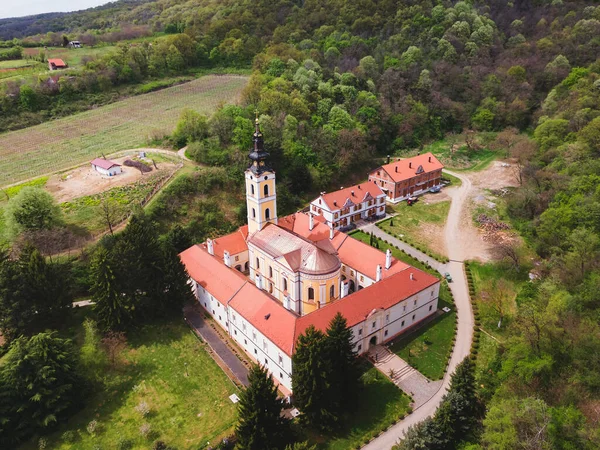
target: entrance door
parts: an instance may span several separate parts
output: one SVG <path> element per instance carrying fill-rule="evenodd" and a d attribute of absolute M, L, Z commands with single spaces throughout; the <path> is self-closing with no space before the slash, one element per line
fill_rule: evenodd
<path fill-rule="evenodd" d="M 369 342 L 369 346 L 372 347 L 376 345 L 377 345 L 377 336 L 372 336 Z"/>

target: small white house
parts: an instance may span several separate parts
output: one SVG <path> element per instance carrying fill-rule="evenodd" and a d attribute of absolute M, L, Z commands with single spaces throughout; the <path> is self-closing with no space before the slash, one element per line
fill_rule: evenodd
<path fill-rule="evenodd" d="M 101 158 L 96 158 L 91 162 L 92 168 L 98 172 L 103 175 L 112 176 L 118 175 L 118 174 L 122 173 L 121 165 L 113 161 Z"/>

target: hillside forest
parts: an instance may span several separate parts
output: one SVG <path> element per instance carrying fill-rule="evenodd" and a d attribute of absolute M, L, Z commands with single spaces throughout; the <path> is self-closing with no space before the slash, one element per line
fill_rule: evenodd
<path fill-rule="evenodd" d="M 242 202 L 242 180 L 256 109 L 277 176 L 280 214 L 302 207 L 309 195 L 364 178 L 366 170 L 388 154 L 399 156 L 439 139 L 472 130 L 499 142 L 519 167 L 520 185 L 506 196 L 508 217 L 535 256 L 539 278 L 522 286 L 506 324 L 506 338 L 479 380 L 477 425 L 453 441 L 441 443 L 432 427 L 417 429 L 408 448 L 515 449 L 592 449 L 600 447 L 600 88 L 600 6 L 590 1 L 448 1 L 236 0 L 167 0 L 145 1 L 130 0 L 79 13 L 27 19 L 26 36 L 11 18 L 0 22 L 3 48 L 61 45 L 64 36 L 94 45 L 117 41 L 117 50 L 86 62 L 83 67 L 27 81 L 7 81 L 0 84 L 0 130 L 15 129 L 75 111 L 76 101 L 87 107 L 118 88 L 222 67 L 251 69 L 252 74 L 239 105 L 222 106 L 211 118 L 187 112 L 172 135 L 159 138 L 161 144 L 178 147 L 188 144 L 188 156 L 211 167 L 205 176 L 187 175 L 176 180 L 160 196 L 145 220 L 157 222 L 171 250 L 235 228 L 247 217 Z M 93 292 L 102 278 L 98 263 L 103 257 L 117 265 L 120 247 L 108 238 L 94 256 L 70 262 L 78 293 Z M 4 323 L 2 332 L 6 337 L 40 330 Z M 217 199 L 224 189 L 234 201 L 227 204 L 236 214 L 224 210 Z M 126 236 L 116 241 L 133 258 Z M 195 203 L 200 212 L 189 218 L 188 203 Z M 502 273 L 519 272 L 519 268 L 498 265 Z"/>

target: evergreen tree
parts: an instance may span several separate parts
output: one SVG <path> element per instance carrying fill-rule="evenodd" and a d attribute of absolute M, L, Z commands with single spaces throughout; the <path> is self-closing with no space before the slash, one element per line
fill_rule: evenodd
<path fill-rule="evenodd" d="M 116 274 L 119 269 L 118 265 L 114 262 L 109 251 L 101 247 L 96 253 L 91 265 L 91 277 L 92 283 L 91 290 L 95 304 L 94 308 L 101 326 L 105 329 L 124 329 L 133 319 L 134 307 L 131 302 L 131 299 L 124 295 L 120 290 Z"/>
<path fill-rule="evenodd" d="M 164 245 L 162 251 L 162 258 L 163 266 L 161 283 L 162 288 L 157 306 L 158 311 L 164 311 L 167 313 L 179 313 L 185 301 L 192 301 L 194 297 L 188 283 L 189 276 L 175 249 Z"/>
<path fill-rule="evenodd" d="M 359 381 L 360 375 L 358 365 L 357 355 L 354 351 L 353 347 L 353 334 L 347 323 L 346 319 L 338 312 L 331 321 L 327 330 L 326 343 L 326 359 L 329 361 L 331 369 L 329 383 L 331 387 L 329 395 L 331 404 L 338 408 L 338 414 L 341 414 L 354 401 L 359 385 Z"/>
<path fill-rule="evenodd" d="M 167 234 L 164 240 L 164 244 L 168 247 L 172 248 L 176 253 L 180 253 L 193 245 L 193 242 L 187 229 L 178 224 L 176 224 Z"/>
<path fill-rule="evenodd" d="M 331 368 L 330 362 L 324 356 L 326 348 L 325 335 L 311 324 L 298 339 L 292 361 L 294 373 L 292 383 L 295 400 L 302 413 L 300 417 L 301 421 L 310 426 L 322 430 L 329 430 L 337 420 L 336 416 L 329 403 L 330 376 Z"/>
<path fill-rule="evenodd" d="M 317 450 L 317 446 L 315 445 L 311 445 L 306 441 L 302 442 L 298 442 L 293 444 L 291 444 L 285 447 L 285 450 Z"/>
<path fill-rule="evenodd" d="M 236 434 L 238 447 L 243 450 L 258 450 L 281 449 L 285 445 L 288 425 L 286 419 L 280 416 L 285 403 L 277 396 L 277 390 L 272 377 L 265 368 L 256 364 L 251 367 L 248 376 L 249 386 L 241 392 L 238 405 L 239 409 L 239 422 L 236 428 Z"/>
<path fill-rule="evenodd" d="M 477 397 L 475 379 L 474 366 L 469 357 L 466 357 L 457 367 L 451 378 L 449 391 L 454 392 L 460 395 L 466 403 L 466 413 L 472 423 L 479 413 L 480 405 Z"/>
<path fill-rule="evenodd" d="M 393 447 L 393 450 L 445 450 L 447 442 L 435 420 L 431 418 L 428 418 L 423 421 L 413 426 L 409 427 L 401 441 L 397 445 Z"/>
<path fill-rule="evenodd" d="M 34 302 L 26 297 L 24 290 L 25 288 L 21 274 L 21 269 L 17 261 L 12 260 L 7 251 L 0 251 L 0 329 L 5 339 L 10 342 L 25 331 L 35 319 L 36 311 Z"/>
<path fill-rule="evenodd" d="M 81 394 L 82 380 L 78 374 L 77 357 L 70 340 L 60 338 L 53 333 L 41 333 L 30 338 L 20 337 L 13 342 L 0 370 L 0 443 L 7 448 L 14 448 L 14 444 L 28 437 L 34 432 L 41 432 L 57 424 L 61 417 L 82 398 Z"/>

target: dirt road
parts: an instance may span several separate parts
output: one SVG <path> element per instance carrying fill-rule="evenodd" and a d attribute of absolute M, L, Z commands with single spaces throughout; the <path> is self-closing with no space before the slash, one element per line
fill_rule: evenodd
<path fill-rule="evenodd" d="M 451 173 L 462 180 L 462 185 L 448 193 L 453 198 L 444 234 L 450 260 L 449 264 L 433 266 L 440 272 L 449 272 L 454 280 L 449 286 L 454 296 L 458 319 L 456 341 L 441 388 L 426 402 L 421 406 L 417 408 L 405 419 L 396 424 L 363 448 L 365 450 L 378 450 L 391 449 L 404 434 L 408 428 L 433 415 L 437 409 L 450 384 L 450 378 L 456 367 L 469 354 L 473 335 L 474 322 L 463 261 L 466 253 L 462 239 L 457 239 L 463 232 L 463 215 L 467 208 L 466 204 L 469 199 L 473 187 L 470 180 L 462 174 Z"/>

